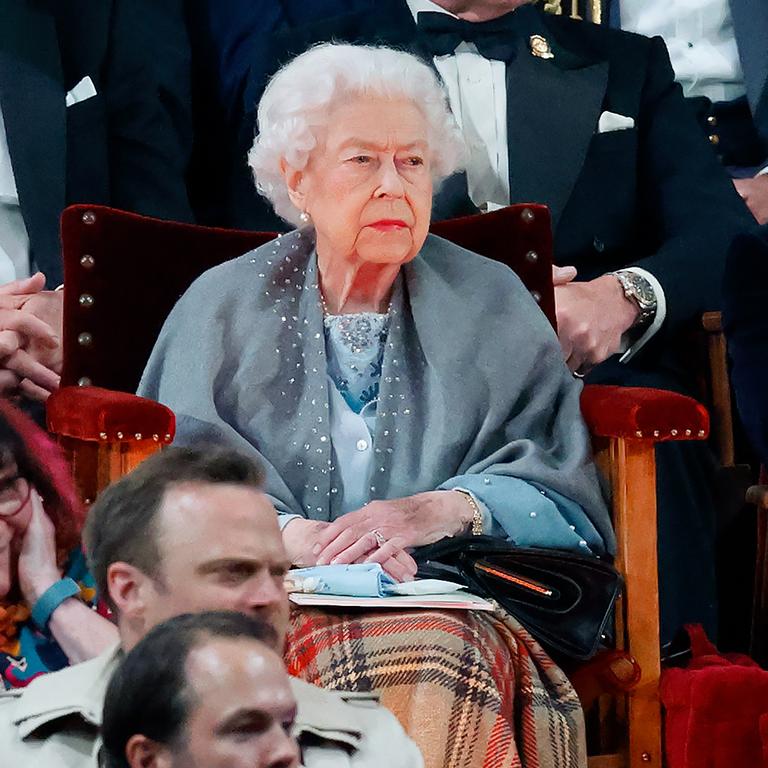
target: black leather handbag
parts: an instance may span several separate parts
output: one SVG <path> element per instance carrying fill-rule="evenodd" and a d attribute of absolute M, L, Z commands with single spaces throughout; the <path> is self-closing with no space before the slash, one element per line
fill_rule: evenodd
<path fill-rule="evenodd" d="M 549 649 L 579 660 L 588 659 L 596 653 L 611 618 L 612 610 L 622 584 L 621 577 L 612 565 L 593 556 L 585 556 L 567 551 L 538 548 L 524 548 L 490 536 L 476 536 L 467 538 L 449 538 L 416 550 L 414 556 L 419 567 L 417 576 L 423 578 L 440 578 L 464 584 L 474 593 L 494 600 L 510 613 L 544 645 Z"/>

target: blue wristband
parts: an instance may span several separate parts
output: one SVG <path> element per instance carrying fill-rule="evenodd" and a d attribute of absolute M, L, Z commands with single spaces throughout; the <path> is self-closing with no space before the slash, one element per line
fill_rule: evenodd
<path fill-rule="evenodd" d="M 66 577 L 56 582 L 45 591 L 36 602 L 31 612 L 31 618 L 38 628 L 44 631 L 47 630 L 48 624 L 53 613 L 60 604 L 69 598 L 79 595 L 81 590 L 78 584 L 72 578 Z"/>

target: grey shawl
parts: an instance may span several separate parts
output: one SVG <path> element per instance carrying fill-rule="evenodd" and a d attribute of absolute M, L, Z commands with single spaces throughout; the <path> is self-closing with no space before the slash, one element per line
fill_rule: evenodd
<path fill-rule="evenodd" d="M 580 505 L 612 551 L 614 538 L 590 452 L 589 437 L 579 412 L 580 385 L 566 368 L 555 333 L 519 279 L 510 269 L 430 235 L 417 258 L 402 268 L 394 288 L 374 436 L 375 462 L 370 480 L 370 499 L 396 498 L 436 488 L 454 476 L 481 472 L 519 478 L 556 491 Z M 235 446 L 258 458 L 267 472 L 266 489 L 279 511 L 327 521 L 339 515 L 333 449 L 329 432 L 328 384 L 322 316 L 313 238 L 294 231 L 201 275 L 181 298 L 166 321 L 140 383 L 139 394 L 167 404 L 177 415 L 177 444 L 211 440 Z"/>

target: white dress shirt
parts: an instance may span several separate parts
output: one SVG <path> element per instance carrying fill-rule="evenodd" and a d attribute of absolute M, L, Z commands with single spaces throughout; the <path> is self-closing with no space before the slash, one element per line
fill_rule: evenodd
<path fill-rule="evenodd" d="M 504 61 L 487 59 L 480 54 L 474 44 L 462 42 L 452 55 L 434 57 L 433 62 L 447 90 L 451 109 L 462 133 L 467 149 L 466 171 L 469 197 L 478 208 L 488 211 L 510 204 L 514 190 L 510 191 L 507 128 L 506 66 Z M 663 288 L 655 277 L 640 267 L 631 270 L 646 278 L 657 296 L 657 310 L 654 320 L 638 339 L 630 345 L 628 338 L 622 346 L 621 362 L 628 362 L 652 337 L 662 325 L 666 314 L 666 306 Z M 427 11 L 443 13 L 456 17 L 430 0 L 406 0 L 415 21 L 419 12 Z"/>
<path fill-rule="evenodd" d="M 461 43 L 453 54 L 435 57 L 433 61 L 447 90 L 451 109 L 464 138 L 467 150 L 467 180 L 470 199 L 479 209 L 490 210 L 510 204 L 508 149 L 506 116 L 507 111 L 505 62 L 484 58 L 473 43 Z M 457 18 L 429 0 L 406 0 L 415 20 L 420 11 L 440 12 Z"/>
<path fill-rule="evenodd" d="M 19 198 L 9 152 L 4 122 L 0 108 L 0 285 L 15 279 L 30 276 L 30 266 L 29 240 L 19 204 Z"/>
<path fill-rule="evenodd" d="M 620 0 L 621 24 L 623 29 L 649 36 L 661 35 L 667 45 L 677 80 L 681 85 L 686 96 L 705 96 L 716 102 L 731 100 L 745 95 L 746 91 L 728 0 Z"/>

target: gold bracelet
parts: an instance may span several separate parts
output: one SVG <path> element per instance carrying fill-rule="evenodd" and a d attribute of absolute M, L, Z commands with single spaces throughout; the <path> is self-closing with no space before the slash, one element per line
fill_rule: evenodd
<path fill-rule="evenodd" d="M 473 512 L 473 516 L 471 522 L 471 535 L 483 535 L 483 517 L 482 512 L 473 495 L 468 491 L 461 489 L 454 489 L 466 498 Z"/>

